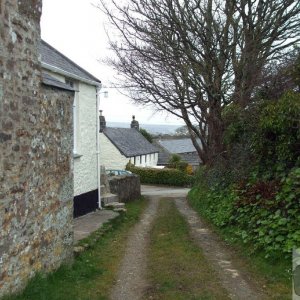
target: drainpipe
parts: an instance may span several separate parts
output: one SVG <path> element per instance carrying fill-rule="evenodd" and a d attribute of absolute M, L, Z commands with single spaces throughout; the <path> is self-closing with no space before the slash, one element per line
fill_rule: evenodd
<path fill-rule="evenodd" d="M 96 126 L 97 130 L 96 135 L 96 143 L 97 167 L 97 175 L 98 195 L 98 208 L 101 209 L 102 209 L 101 200 L 101 180 L 100 153 L 100 130 L 99 117 L 100 97 L 100 91 L 102 86 L 100 85 L 96 87 Z"/>

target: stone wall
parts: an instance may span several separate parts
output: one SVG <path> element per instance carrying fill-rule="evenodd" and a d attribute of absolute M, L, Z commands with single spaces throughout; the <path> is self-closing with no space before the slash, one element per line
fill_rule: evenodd
<path fill-rule="evenodd" d="M 121 202 L 127 202 L 129 201 L 138 199 L 141 195 L 141 191 L 140 180 L 139 176 L 135 175 L 131 175 L 133 176 L 113 176 L 108 178 L 109 182 L 110 190 L 111 193 L 116 194 L 118 195 L 120 203 Z"/>
<path fill-rule="evenodd" d="M 24 287 L 29 278 L 33 276 L 38 271 L 48 271 L 58 267 L 62 262 L 72 258 L 72 245 L 73 241 L 72 218 L 73 179 L 72 174 L 72 109 L 73 93 L 40 85 L 40 63 L 38 59 L 37 44 L 40 38 L 39 22 L 41 13 L 41 0 L 0 0 L 0 18 L 1 22 L 0 31 L 0 297 L 5 294 L 17 291 Z"/>

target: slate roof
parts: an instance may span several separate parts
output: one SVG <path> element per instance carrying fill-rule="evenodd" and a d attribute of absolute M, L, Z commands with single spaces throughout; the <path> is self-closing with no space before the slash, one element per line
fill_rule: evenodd
<path fill-rule="evenodd" d="M 70 86 L 60 81 L 59 81 L 50 75 L 44 72 L 42 72 L 42 83 L 45 85 L 55 87 L 61 89 L 70 91 L 74 92 L 75 90 Z"/>
<path fill-rule="evenodd" d="M 188 163 L 193 166 L 198 166 L 202 162 L 201 161 L 195 148 L 192 143 L 191 139 L 189 138 L 183 138 L 179 139 L 157 140 L 155 142 L 159 148 L 158 161 L 157 165 L 167 166 L 172 155 L 176 153 L 180 156 L 182 160 Z"/>
<path fill-rule="evenodd" d="M 188 163 L 193 166 L 200 166 L 198 165 L 202 162 L 201 161 L 197 152 L 192 152 L 190 153 L 183 153 L 179 154 L 182 160 Z"/>
<path fill-rule="evenodd" d="M 160 166 L 164 166 L 168 164 L 172 154 L 169 152 L 163 147 L 158 143 L 158 140 L 154 139 L 154 144 L 158 149 L 159 151 L 158 156 L 158 160 L 157 165 Z"/>
<path fill-rule="evenodd" d="M 67 57 L 54 48 L 50 45 L 44 41 L 42 40 L 39 45 L 39 52 L 41 56 L 42 63 L 44 63 L 61 70 L 70 73 L 70 78 L 72 74 L 73 75 L 84 79 L 87 80 L 96 82 L 100 84 L 102 82 L 101 81 L 86 71 Z"/>
<path fill-rule="evenodd" d="M 199 166 L 199 165 L 201 162 L 197 152 L 193 152 L 189 153 L 185 153 L 177 154 L 180 156 L 181 160 L 193 166 Z M 159 152 L 158 156 L 158 160 L 157 165 L 163 166 L 167 166 L 172 155 L 172 154 L 165 152 Z"/>
<path fill-rule="evenodd" d="M 195 152 L 196 150 L 190 138 L 183 138 L 179 139 L 173 139 L 159 140 L 158 143 L 169 152 L 172 153 L 182 153 Z"/>
<path fill-rule="evenodd" d="M 135 129 L 131 128 L 114 128 L 108 127 L 103 130 L 103 132 L 105 135 L 115 146 L 124 156 L 128 157 L 132 157 L 140 155 L 144 155 L 158 152 L 158 148 L 153 145 L 149 142 L 144 137 L 140 132 Z"/>

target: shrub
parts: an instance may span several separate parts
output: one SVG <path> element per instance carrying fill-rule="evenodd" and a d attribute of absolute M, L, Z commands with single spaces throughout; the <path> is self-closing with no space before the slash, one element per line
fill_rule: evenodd
<path fill-rule="evenodd" d="M 194 172 L 193 173 L 193 169 L 192 165 L 188 164 L 186 167 L 185 171 L 188 175 L 192 175 Z"/>
<path fill-rule="evenodd" d="M 179 170 L 183 172 L 186 172 L 188 165 L 189 164 L 181 159 L 180 155 L 176 154 L 172 154 L 171 158 L 169 160 L 169 168 L 173 168 Z"/>
<path fill-rule="evenodd" d="M 225 188 L 217 185 L 210 187 L 202 181 L 201 186 L 193 188 L 189 194 L 189 198 L 194 207 L 205 217 L 218 227 L 225 227 L 235 234 L 236 239 L 251 245 L 253 251 L 264 249 L 268 256 L 274 254 L 290 253 L 294 247 L 300 247 L 300 231 L 299 227 L 300 219 L 300 168 L 293 168 L 289 174 L 280 180 L 269 181 L 264 181 L 257 179 L 254 183 L 245 182 Z"/>
<path fill-rule="evenodd" d="M 174 186 L 191 186 L 194 182 L 194 177 L 176 169 L 160 169 L 148 168 L 136 167 L 129 163 L 126 168 L 126 169 L 140 176 L 141 183 L 154 184 L 160 184 Z"/>
<path fill-rule="evenodd" d="M 296 164 L 300 154 L 300 93 L 288 92 L 278 101 L 271 102 L 263 108 L 259 121 L 257 130 L 253 139 L 253 150 L 260 164 L 264 168 L 268 168 L 272 170 L 272 166 L 276 167 L 279 165 L 286 169 L 290 169 Z"/>

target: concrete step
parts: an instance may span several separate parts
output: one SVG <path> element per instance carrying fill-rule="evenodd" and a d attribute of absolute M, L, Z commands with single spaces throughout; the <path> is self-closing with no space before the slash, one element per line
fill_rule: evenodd
<path fill-rule="evenodd" d="M 104 204 L 104 206 L 107 204 L 113 203 L 117 202 L 117 204 L 119 200 L 117 195 L 109 193 L 105 193 L 101 195 L 101 200 Z"/>
<path fill-rule="evenodd" d="M 104 205 L 106 206 L 104 207 L 112 207 L 114 209 L 125 208 L 125 203 L 116 202 L 112 202 Z"/>
<path fill-rule="evenodd" d="M 118 212 L 127 212 L 127 209 L 125 208 L 116 208 L 114 209 L 113 210 L 113 211 Z"/>

